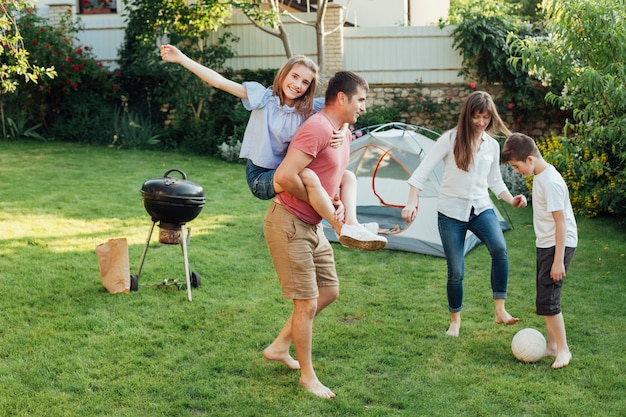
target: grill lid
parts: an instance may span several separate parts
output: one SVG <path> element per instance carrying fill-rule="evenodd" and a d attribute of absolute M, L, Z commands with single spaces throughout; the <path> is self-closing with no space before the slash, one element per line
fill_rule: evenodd
<path fill-rule="evenodd" d="M 184 172 L 178 169 L 171 169 L 164 173 L 163 178 L 154 178 L 149 180 L 144 183 L 141 189 L 142 196 L 145 199 L 167 203 L 170 202 L 175 204 L 192 205 L 202 205 L 206 202 L 205 193 L 203 187 L 189 180 Z M 168 176 L 173 172 L 178 172 L 183 178 L 177 178 Z"/>

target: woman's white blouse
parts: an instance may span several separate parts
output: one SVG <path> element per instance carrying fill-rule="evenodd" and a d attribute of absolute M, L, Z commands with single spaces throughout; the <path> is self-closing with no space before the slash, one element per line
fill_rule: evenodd
<path fill-rule="evenodd" d="M 439 162 L 444 161 L 444 173 L 438 200 L 438 211 L 447 216 L 460 221 L 468 221 L 472 207 L 476 214 L 493 207 L 492 201 L 489 195 L 489 188 L 498 199 L 500 194 L 507 190 L 500 171 L 500 147 L 498 142 L 487 133 L 483 133 L 481 145 L 473 157 L 473 162 L 467 171 L 460 170 L 456 164 L 453 151 L 456 137 L 456 130 L 452 130 L 443 134 L 436 142 L 424 160 L 409 179 L 408 183 L 418 189 L 422 190 L 431 172 Z"/>

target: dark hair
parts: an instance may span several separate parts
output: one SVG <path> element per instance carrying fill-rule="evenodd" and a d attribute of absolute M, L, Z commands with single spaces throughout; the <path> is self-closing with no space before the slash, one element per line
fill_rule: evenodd
<path fill-rule="evenodd" d="M 300 64 L 312 71 L 314 76 L 312 81 L 305 93 L 295 101 L 295 108 L 298 113 L 310 115 L 312 113 L 313 109 L 316 88 L 319 83 L 318 66 L 309 58 L 303 55 L 294 55 L 282 66 L 275 76 L 272 88 L 273 92 L 279 99 L 281 104 L 285 104 L 285 95 L 282 89 L 282 84 L 285 78 L 287 77 L 294 66 Z"/>
<path fill-rule="evenodd" d="M 366 91 L 370 90 L 367 82 L 364 78 L 353 72 L 349 71 L 339 71 L 329 81 L 325 96 L 325 102 L 328 104 L 333 103 L 336 99 L 339 92 L 342 92 L 350 99 L 357 93 L 359 88 L 363 88 Z"/>
<path fill-rule="evenodd" d="M 521 133 L 516 132 L 510 135 L 504 143 L 501 158 L 501 162 L 504 163 L 512 161 L 518 161 L 523 162 L 530 156 L 537 157 L 541 156 L 538 148 L 534 140 L 530 137 Z"/>
<path fill-rule="evenodd" d="M 459 118 L 454 149 L 455 162 L 460 170 L 468 171 L 473 161 L 473 142 L 475 138 L 475 128 L 472 119 L 478 113 L 488 113 L 491 117 L 490 122 L 485 130 L 490 132 L 494 130 L 509 136 L 511 133 L 505 125 L 499 115 L 496 107 L 489 93 L 482 91 L 477 91 L 470 94 L 463 104 Z"/>

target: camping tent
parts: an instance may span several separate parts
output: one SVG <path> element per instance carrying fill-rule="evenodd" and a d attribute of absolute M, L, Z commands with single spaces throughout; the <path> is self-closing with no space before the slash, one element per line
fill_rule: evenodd
<path fill-rule="evenodd" d="M 437 224 L 437 199 L 443 176 L 443 163 L 439 164 L 432 172 L 424 188 L 420 193 L 419 209 L 415 221 L 408 225 L 401 217 L 401 211 L 408 197 L 409 187 L 407 180 L 425 157 L 435 142 L 431 137 L 439 137 L 437 133 L 418 126 L 394 122 L 362 129 L 363 135 L 352 142 L 348 169 L 354 172 L 358 183 L 357 216 L 360 223 L 375 222 L 379 223 L 380 233 L 388 239 L 387 249 L 408 251 L 443 257 L 444 255 Z M 467 232 L 465 248 L 465 255 L 480 242 L 473 233 Z M 326 222 L 324 230 L 328 240 L 337 242 L 337 237 L 332 228 Z M 503 230 L 509 230 L 509 226 L 495 206 L 495 211 Z"/>

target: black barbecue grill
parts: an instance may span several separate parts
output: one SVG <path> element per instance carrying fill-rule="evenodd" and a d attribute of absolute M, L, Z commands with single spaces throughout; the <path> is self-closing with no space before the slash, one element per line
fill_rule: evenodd
<path fill-rule="evenodd" d="M 165 244 L 180 244 L 182 248 L 185 270 L 188 300 L 192 301 L 191 287 L 197 288 L 201 284 L 199 274 L 190 271 L 187 252 L 190 236 L 190 228 L 185 229 L 186 223 L 196 218 L 200 213 L 206 201 L 204 189 L 200 185 L 188 180 L 186 175 L 182 170 L 172 169 L 164 173 L 163 177 L 150 179 L 143 184 L 141 191 L 144 207 L 152 219 L 152 223 L 141 258 L 137 274 L 131 276 L 131 290 L 137 290 L 140 275 L 155 225 L 158 221 L 160 230 L 159 237 L 159 242 Z M 182 178 L 169 177 L 172 172 L 178 172 Z"/>

